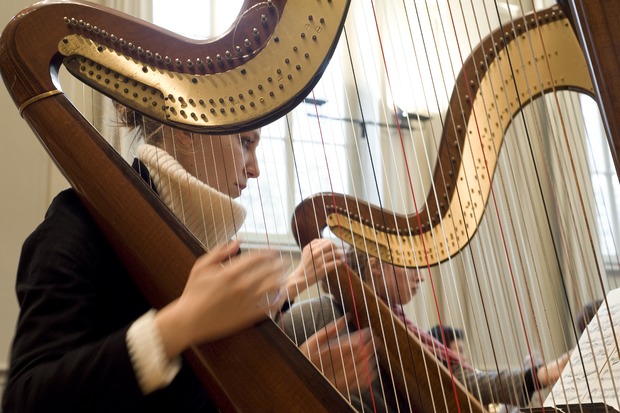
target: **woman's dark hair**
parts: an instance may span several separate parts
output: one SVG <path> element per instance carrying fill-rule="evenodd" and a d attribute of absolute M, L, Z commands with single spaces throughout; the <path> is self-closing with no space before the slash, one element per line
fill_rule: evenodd
<path fill-rule="evenodd" d="M 464 333 L 462 330 L 453 327 L 436 325 L 429 330 L 429 334 L 447 347 L 450 347 L 451 343 L 456 340 L 459 339 L 459 340 L 464 338 Z M 443 341 L 445 336 L 445 342 Z"/>
<path fill-rule="evenodd" d="M 577 316 L 576 323 L 577 328 L 579 333 L 580 334 L 584 332 L 587 326 L 594 317 L 598 310 L 598 309 L 602 304 L 604 300 L 596 300 L 585 305 Z"/>
<path fill-rule="evenodd" d="M 115 102 L 113 103 L 117 112 L 120 126 L 124 126 L 130 129 L 139 131 L 139 135 L 142 135 L 148 143 L 157 144 L 161 139 L 161 133 L 158 133 L 163 124 L 146 116 L 139 112 Z"/>

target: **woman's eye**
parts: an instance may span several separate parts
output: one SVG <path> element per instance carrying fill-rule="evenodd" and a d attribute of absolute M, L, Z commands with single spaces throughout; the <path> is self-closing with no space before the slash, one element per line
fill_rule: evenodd
<path fill-rule="evenodd" d="M 248 138 L 242 138 L 242 145 L 245 149 L 249 149 L 252 143 L 252 140 Z"/>

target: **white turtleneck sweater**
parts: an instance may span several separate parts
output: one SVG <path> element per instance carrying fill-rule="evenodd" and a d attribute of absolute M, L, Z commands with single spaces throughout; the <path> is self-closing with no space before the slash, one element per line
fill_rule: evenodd
<path fill-rule="evenodd" d="M 190 174 L 167 151 L 144 143 L 138 150 L 137 157 L 146 167 L 157 191 L 163 201 L 202 244 L 208 250 L 231 239 L 243 223 L 245 216 L 245 210 L 237 201 L 207 185 Z M 152 309 L 134 322 L 127 332 L 126 340 L 135 374 L 142 391 L 145 395 L 168 385 L 179 372 L 181 364 L 180 357 L 170 361 L 166 357 L 160 333 L 155 323 L 156 310 Z"/>

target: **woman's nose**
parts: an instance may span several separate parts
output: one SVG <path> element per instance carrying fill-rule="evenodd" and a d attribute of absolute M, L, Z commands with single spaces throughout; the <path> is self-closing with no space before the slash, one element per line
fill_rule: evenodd
<path fill-rule="evenodd" d="M 248 158 L 246 162 L 245 169 L 246 176 L 249 178 L 256 178 L 260 175 L 260 171 L 256 155 L 255 153 L 252 153 Z"/>

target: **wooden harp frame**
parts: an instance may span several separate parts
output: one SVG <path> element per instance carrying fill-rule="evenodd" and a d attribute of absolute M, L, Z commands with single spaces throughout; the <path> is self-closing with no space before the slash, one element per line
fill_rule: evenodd
<path fill-rule="evenodd" d="M 239 32 L 232 31 L 213 42 L 190 41 L 155 26 L 107 8 L 85 2 L 54 1 L 37 3 L 16 16 L 3 31 L 0 48 L 0 73 L 22 116 L 31 127 L 54 161 L 76 191 L 151 304 L 158 309 L 180 296 L 194 261 L 205 252 L 198 242 L 71 103 L 58 88 L 58 71 L 65 60 L 73 74 L 105 94 L 120 97 L 122 103 L 170 125 L 207 133 L 231 133 L 258 127 L 280 116 L 301 101 L 319 78 L 334 48 L 346 15 L 348 1 L 332 0 L 320 3 L 325 9 L 316 15 L 316 21 L 308 23 L 308 12 L 299 14 L 300 2 L 267 1 L 268 7 L 289 12 L 281 19 L 265 23 L 261 14 L 250 16 L 261 31 L 255 38 L 250 28 L 248 49 L 259 49 L 258 56 L 279 44 L 286 44 L 301 62 L 295 63 L 291 57 L 288 72 L 298 80 L 293 87 L 290 78 L 265 75 L 258 83 L 253 97 L 244 99 L 227 91 L 214 91 L 214 102 L 201 102 L 174 85 L 150 84 L 141 74 L 149 71 L 174 73 L 184 84 L 230 82 L 231 72 L 242 82 L 249 69 L 243 70 L 250 58 L 227 59 L 225 48 Z M 184 355 L 219 408 L 224 411 L 294 411 L 302 405 L 313 411 L 346 411 L 352 408 L 275 324 L 269 320 L 228 338 L 190 349 Z M 292 37 L 288 31 L 294 29 L 308 38 L 293 37 L 299 49 L 284 40 Z M 205 117 L 186 108 L 203 106 Z M 250 10 L 256 1 L 246 1 L 242 10 Z M 112 89 L 106 88 L 106 79 L 112 79 Z M 324 28 L 322 37 L 317 35 L 316 27 Z M 296 16 L 298 21 L 292 24 L 286 20 Z M 332 20 L 321 18 L 328 11 Z M 126 66 L 116 63 L 123 60 L 130 63 Z M 211 64 L 204 56 L 214 56 Z M 233 99 L 220 101 L 225 96 Z"/>

